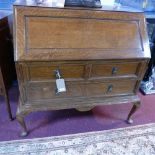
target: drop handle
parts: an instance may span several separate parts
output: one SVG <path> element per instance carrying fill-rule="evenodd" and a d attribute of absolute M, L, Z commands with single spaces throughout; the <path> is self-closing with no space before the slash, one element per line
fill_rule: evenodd
<path fill-rule="evenodd" d="M 117 67 L 112 67 L 112 75 L 115 75 L 117 73 L 118 69 Z"/>
<path fill-rule="evenodd" d="M 54 71 L 55 73 L 56 80 L 57 79 L 61 79 L 61 77 L 60 70 L 58 69 Z"/>
<path fill-rule="evenodd" d="M 107 89 L 107 93 L 111 93 L 113 89 L 113 85 L 111 85 L 113 84 L 109 85 Z"/>

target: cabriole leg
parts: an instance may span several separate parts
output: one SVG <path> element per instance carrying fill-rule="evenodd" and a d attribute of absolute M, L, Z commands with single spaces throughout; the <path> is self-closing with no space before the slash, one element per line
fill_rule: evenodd
<path fill-rule="evenodd" d="M 129 114 L 128 113 L 127 122 L 128 124 L 132 124 L 133 122 L 133 120 L 131 118 L 134 113 L 139 109 L 140 105 L 140 101 L 136 101 L 138 102 L 135 102 Z"/>
<path fill-rule="evenodd" d="M 28 133 L 25 122 L 24 117 L 24 116 L 17 114 L 19 115 L 16 115 L 17 120 L 22 127 L 23 129 L 20 135 L 22 137 L 24 137 L 28 135 Z"/>
<path fill-rule="evenodd" d="M 25 122 L 24 117 L 29 113 L 25 112 L 21 112 L 19 108 L 17 110 L 16 116 L 17 120 L 21 126 L 22 127 L 22 131 L 20 135 L 22 137 L 24 137 L 28 135 L 28 133 Z"/>

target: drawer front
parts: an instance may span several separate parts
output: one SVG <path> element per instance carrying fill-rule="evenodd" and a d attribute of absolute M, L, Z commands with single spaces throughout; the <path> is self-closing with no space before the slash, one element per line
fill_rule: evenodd
<path fill-rule="evenodd" d="M 96 82 L 98 83 L 93 82 L 87 85 L 86 86 L 86 93 L 87 93 L 86 95 L 90 97 L 97 96 L 107 96 L 124 95 L 130 95 L 134 93 L 134 90 L 136 82 L 135 80 L 124 80 L 122 81 L 118 79 L 118 81 L 102 82 Z"/>
<path fill-rule="evenodd" d="M 83 78 L 84 76 L 85 69 L 85 65 L 83 64 L 58 64 L 54 65 L 50 63 L 45 63 L 41 64 L 35 63 L 35 65 L 31 65 L 28 67 L 30 80 L 45 80 L 56 79 L 55 72 L 55 71 L 59 69 L 61 76 L 66 79 L 72 79 Z"/>
<path fill-rule="evenodd" d="M 91 77 L 100 77 L 105 76 L 103 77 L 108 76 L 136 76 L 138 75 L 138 71 L 140 66 L 140 63 L 138 62 L 124 62 L 122 63 L 118 63 L 102 64 L 103 63 L 97 64 L 93 64 L 92 66 L 91 73 Z"/>
<path fill-rule="evenodd" d="M 84 95 L 82 91 L 83 89 L 81 90 L 82 85 L 80 85 L 72 83 L 66 83 L 66 87 L 67 91 L 63 93 L 56 94 L 56 84 L 52 82 L 32 82 L 32 84 L 31 82 L 27 88 L 27 96 L 29 101 L 42 100 L 47 99 L 62 98 L 75 97 L 79 97 Z"/>
<path fill-rule="evenodd" d="M 59 69 L 61 75 L 64 79 L 68 81 L 81 80 L 89 79 L 106 78 L 125 76 L 126 77 L 134 77 L 134 78 L 138 77 L 141 66 L 141 62 L 124 62 L 126 61 L 118 62 L 119 61 L 109 62 L 102 61 L 98 62 L 86 61 L 85 62 L 73 63 L 55 63 L 45 62 L 38 62 L 26 64 L 26 66 L 30 82 L 31 81 L 39 81 L 52 80 L 56 79 L 55 72 L 55 70 Z"/>
<path fill-rule="evenodd" d="M 114 81 L 104 82 L 100 81 L 92 82 L 83 83 L 85 82 L 66 82 L 66 87 L 67 91 L 64 93 L 62 93 L 56 94 L 55 90 L 56 88 L 55 83 L 49 82 L 30 82 L 27 87 L 26 92 L 27 90 L 27 97 L 28 101 L 33 101 L 46 100 L 63 98 L 84 97 L 88 97 L 107 96 L 112 96 L 125 95 L 129 95 L 134 94 L 134 90 L 136 82 L 135 80 L 117 80 L 119 81 Z"/>

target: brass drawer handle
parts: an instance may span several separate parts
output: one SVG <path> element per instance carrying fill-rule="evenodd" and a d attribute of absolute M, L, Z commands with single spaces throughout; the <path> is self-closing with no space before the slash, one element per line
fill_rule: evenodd
<path fill-rule="evenodd" d="M 118 68 L 116 67 L 112 67 L 112 75 L 114 75 L 118 72 Z"/>
<path fill-rule="evenodd" d="M 111 93 L 113 89 L 113 85 L 111 84 L 110 84 L 107 89 L 107 93 Z"/>

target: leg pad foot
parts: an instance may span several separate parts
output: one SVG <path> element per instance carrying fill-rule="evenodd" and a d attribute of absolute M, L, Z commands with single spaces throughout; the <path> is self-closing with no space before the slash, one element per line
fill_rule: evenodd
<path fill-rule="evenodd" d="M 81 112 L 84 112 L 92 110 L 94 107 L 79 107 L 75 109 L 79 111 Z"/>
<path fill-rule="evenodd" d="M 28 134 L 28 132 L 23 131 L 22 133 L 21 131 L 20 137 L 26 137 Z"/>
<path fill-rule="evenodd" d="M 12 121 L 16 119 L 15 117 L 11 117 L 10 119 L 9 117 L 10 121 Z"/>
<path fill-rule="evenodd" d="M 127 119 L 126 122 L 128 124 L 133 124 L 133 120 L 131 119 Z"/>

